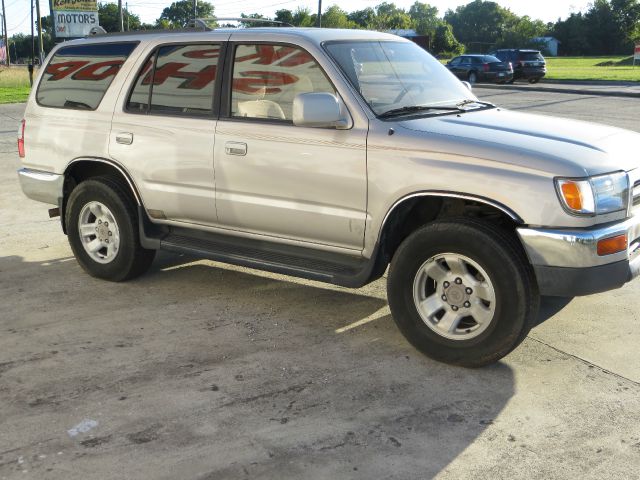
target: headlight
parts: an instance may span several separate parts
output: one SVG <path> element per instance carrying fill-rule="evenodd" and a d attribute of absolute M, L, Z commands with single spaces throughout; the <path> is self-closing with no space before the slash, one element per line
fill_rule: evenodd
<path fill-rule="evenodd" d="M 629 180 L 626 172 L 618 172 L 610 174 L 602 175 L 581 179 L 574 179 L 556 178 L 556 188 L 561 202 L 566 210 L 573 214 L 582 215 L 593 215 L 610 213 L 627 209 L 629 200 Z"/>

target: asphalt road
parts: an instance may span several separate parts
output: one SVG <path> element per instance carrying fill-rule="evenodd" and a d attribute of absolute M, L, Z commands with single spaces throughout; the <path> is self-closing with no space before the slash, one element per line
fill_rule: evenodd
<path fill-rule="evenodd" d="M 46 207 L 22 196 L 16 178 L 15 134 L 23 106 L 0 106 L 0 479 L 242 479 L 246 478 L 365 479 L 393 478 L 400 479 L 640 479 L 640 280 L 614 292 L 566 301 L 545 301 L 539 324 L 519 348 L 496 365 L 476 371 L 449 367 L 422 357 L 401 337 L 388 313 L 383 280 L 356 291 L 182 257 L 161 254 L 147 276 L 125 284 L 106 283 L 86 276 L 75 262 L 57 221 L 47 219 Z M 509 108 L 601 122 L 639 130 L 640 100 L 477 89 L 481 97 Z"/>

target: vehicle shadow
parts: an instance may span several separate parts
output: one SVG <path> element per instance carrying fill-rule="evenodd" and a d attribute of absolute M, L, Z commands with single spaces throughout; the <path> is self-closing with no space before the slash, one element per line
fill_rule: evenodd
<path fill-rule="evenodd" d="M 0 257 L 0 288 L 4 293 L 0 315 L 0 402 L 4 407 L 0 430 L 7 432 L 0 449 L 14 449 L 25 458 L 39 458 L 32 446 L 47 457 L 28 466 L 32 472 L 64 469 L 66 478 L 87 478 L 86 472 L 106 478 L 120 471 L 130 478 L 433 478 L 485 433 L 514 394 L 514 372 L 504 363 L 472 371 L 434 362 L 415 351 L 396 330 L 383 297 L 364 289 L 353 291 L 161 253 L 148 275 L 121 285 L 88 277 L 71 258 L 28 263 L 18 256 Z M 96 430 L 71 439 L 66 433 L 75 420 L 99 415 L 100 423 Z"/>

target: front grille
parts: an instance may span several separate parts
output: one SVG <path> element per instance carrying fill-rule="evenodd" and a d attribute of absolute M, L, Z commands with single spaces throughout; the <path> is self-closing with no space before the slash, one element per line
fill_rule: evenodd
<path fill-rule="evenodd" d="M 634 184 L 634 185 L 632 193 L 632 203 L 634 207 L 640 205 L 640 180 Z"/>

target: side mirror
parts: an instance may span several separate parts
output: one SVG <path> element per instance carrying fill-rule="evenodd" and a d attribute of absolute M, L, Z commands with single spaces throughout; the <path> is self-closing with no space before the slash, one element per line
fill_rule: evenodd
<path fill-rule="evenodd" d="M 465 81 L 462 81 L 462 82 L 466 87 L 469 91 L 472 91 L 472 86 L 469 82 Z"/>
<path fill-rule="evenodd" d="M 293 123 L 297 126 L 306 127 L 327 128 L 332 127 L 340 129 L 344 129 L 349 128 L 350 122 L 337 97 L 330 93 L 304 93 L 296 95 L 293 102 Z"/>

